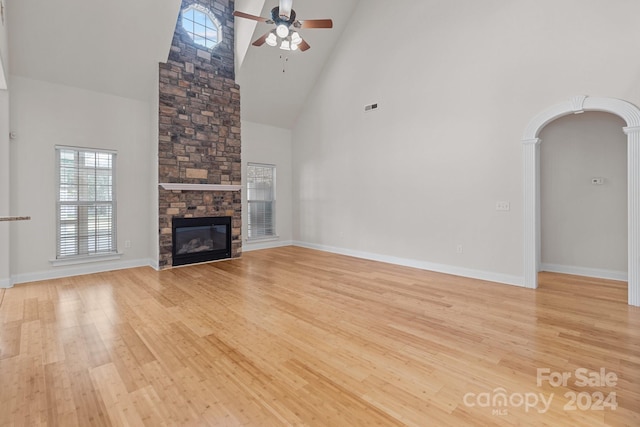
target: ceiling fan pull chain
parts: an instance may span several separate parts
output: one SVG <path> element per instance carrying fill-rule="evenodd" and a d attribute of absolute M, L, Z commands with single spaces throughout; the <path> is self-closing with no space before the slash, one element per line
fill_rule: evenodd
<path fill-rule="evenodd" d="M 286 65 L 288 62 L 289 57 L 283 57 L 283 55 L 280 55 L 280 59 L 282 60 L 282 72 L 285 73 L 286 71 Z"/>

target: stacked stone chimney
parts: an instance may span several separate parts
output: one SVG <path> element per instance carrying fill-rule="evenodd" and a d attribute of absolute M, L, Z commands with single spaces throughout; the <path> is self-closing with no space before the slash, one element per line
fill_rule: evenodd
<path fill-rule="evenodd" d="M 181 10 L 196 2 L 213 12 L 222 27 L 222 42 L 211 50 L 195 44 L 182 26 L 182 12 L 179 17 L 173 39 L 169 58 L 166 64 L 160 64 L 159 91 L 159 183 L 218 184 L 241 185 L 240 90 L 235 81 L 234 58 L 234 0 L 183 0 Z M 159 188 L 160 268 L 172 267 L 172 217 L 187 217 L 232 216 L 232 257 L 239 257 L 241 253 L 241 191 L 172 191 Z"/>

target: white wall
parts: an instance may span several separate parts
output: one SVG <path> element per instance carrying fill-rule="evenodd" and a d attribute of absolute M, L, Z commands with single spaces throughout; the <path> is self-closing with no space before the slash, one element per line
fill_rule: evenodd
<path fill-rule="evenodd" d="M 506 2 L 501 0 L 452 2 L 404 0 L 395 1 L 392 9 L 406 11 L 397 37 L 380 38 L 380 23 L 389 20 L 389 2 L 382 0 L 360 2 L 294 129 L 294 239 L 310 246 L 374 256 L 455 273 L 517 283 L 523 274 L 522 150 L 520 140 L 528 121 L 542 110 L 578 94 L 613 97 L 640 104 L 640 58 L 629 56 L 640 37 L 640 28 L 634 23 L 640 4 L 622 0 L 604 2 L 582 0 L 522 2 Z M 496 212 L 496 201 L 510 201 L 510 212 Z M 363 105 L 378 102 L 380 110 L 364 114 Z M 463 246 L 463 254 L 456 253 L 457 245 Z"/>
<path fill-rule="evenodd" d="M 149 114 L 151 118 L 151 128 L 150 130 L 151 138 L 149 150 L 149 157 L 150 165 L 149 170 L 150 174 L 148 178 L 150 199 L 149 216 L 149 231 L 148 251 L 151 264 L 155 269 L 159 269 L 159 257 L 160 255 L 159 242 L 159 163 L 158 153 L 159 147 L 159 90 L 155 89 L 150 105 Z M 155 73 L 155 83 L 157 88 L 159 88 L 159 73 Z"/>
<path fill-rule="evenodd" d="M 626 124 L 618 117 L 607 113 L 590 112 L 561 118 L 546 126 L 541 134 L 541 216 L 543 269 L 579 273 L 582 268 L 588 276 L 595 274 L 591 270 L 600 270 L 600 275 L 607 274 L 625 278 L 627 269 L 627 138 L 622 129 Z M 593 185 L 590 180 L 594 177 L 604 177 L 604 185 Z"/>
<path fill-rule="evenodd" d="M 279 246 L 292 244 L 292 165 L 291 161 L 292 149 L 292 142 L 290 130 L 244 121 L 242 121 L 242 142 L 243 212 L 242 221 L 243 251 L 247 251 Z M 270 241 L 247 242 L 247 225 L 246 174 L 247 163 L 263 163 L 276 165 L 276 231 L 278 239 Z"/>
<path fill-rule="evenodd" d="M 151 108 L 148 103 L 15 76 L 11 76 L 12 91 L 11 108 L 11 128 L 18 136 L 11 144 L 11 211 L 32 216 L 32 220 L 11 229 L 11 272 L 15 283 L 88 271 L 95 271 L 150 263 L 149 244 L 152 227 L 148 220 L 155 211 L 149 186 L 152 164 L 157 159 L 153 156 Z M 55 257 L 55 148 L 56 144 L 74 146 L 109 149 L 118 151 L 116 183 L 117 199 L 118 249 L 125 254 L 118 263 L 97 263 L 80 267 L 52 267 L 49 261 Z M 125 248 L 125 240 L 131 241 L 131 248 Z"/>
<path fill-rule="evenodd" d="M 9 91 L 0 89 L 0 216 L 9 216 L 11 211 L 9 204 L 10 198 L 10 161 L 9 157 L 10 153 L 9 128 L 10 117 L 9 114 Z M 0 222 L 0 287 L 10 287 L 10 230 L 11 224 L 7 222 Z M 8 41 L 7 22 L 4 25 L 0 22 L 0 65 L 8 74 Z M 5 78 L 9 77 L 5 73 Z"/>

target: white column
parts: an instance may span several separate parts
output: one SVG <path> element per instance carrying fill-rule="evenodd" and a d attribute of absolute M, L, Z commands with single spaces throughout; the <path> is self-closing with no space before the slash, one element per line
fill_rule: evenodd
<path fill-rule="evenodd" d="M 628 127 L 623 130 L 628 136 L 628 244 L 628 304 L 636 306 L 640 306 L 640 127 Z"/>
<path fill-rule="evenodd" d="M 523 146 L 524 196 L 524 203 L 523 207 L 524 215 L 524 249 L 523 253 L 524 259 L 524 286 L 533 289 L 537 288 L 537 277 L 539 265 L 538 237 L 539 209 L 539 195 L 538 182 L 540 151 L 539 149 L 541 140 L 537 138 L 522 141 Z"/>

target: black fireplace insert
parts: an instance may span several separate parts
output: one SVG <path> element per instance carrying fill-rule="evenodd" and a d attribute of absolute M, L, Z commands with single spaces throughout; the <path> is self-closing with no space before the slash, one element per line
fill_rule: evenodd
<path fill-rule="evenodd" d="M 173 218 L 172 224 L 173 236 L 173 260 L 172 265 L 176 266 L 222 259 L 231 258 L 231 217 L 203 217 L 199 218 Z"/>

